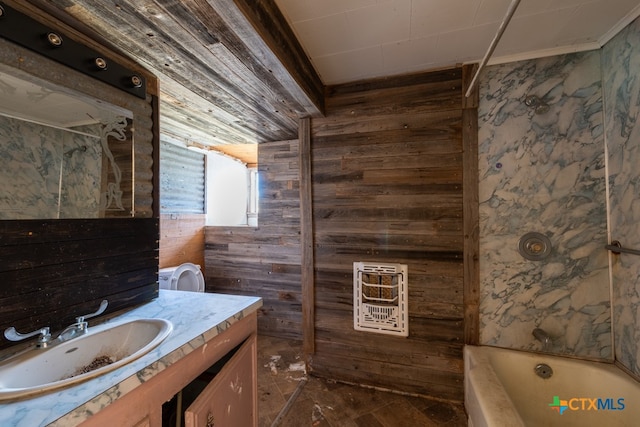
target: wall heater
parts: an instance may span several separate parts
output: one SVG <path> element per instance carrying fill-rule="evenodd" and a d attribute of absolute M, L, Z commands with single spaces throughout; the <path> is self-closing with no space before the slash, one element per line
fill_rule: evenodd
<path fill-rule="evenodd" d="M 359 330 L 408 337 L 408 317 L 407 296 L 408 290 L 407 279 L 408 273 L 406 264 L 386 264 L 362 262 L 354 262 L 353 267 L 354 289 L 354 329 Z"/>

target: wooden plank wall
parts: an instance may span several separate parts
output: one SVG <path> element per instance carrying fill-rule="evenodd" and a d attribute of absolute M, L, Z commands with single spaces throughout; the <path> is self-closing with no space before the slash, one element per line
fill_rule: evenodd
<path fill-rule="evenodd" d="M 205 215 L 201 214 L 162 214 L 160 218 L 159 266 L 161 268 L 176 266 L 186 262 L 190 262 L 199 265 L 204 269 L 204 237 Z"/>
<path fill-rule="evenodd" d="M 294 140 L 259 144 L 258 150 L 258 163 L 260 186 L 260 196 L 258 220 L 258 227 L 205 227 L 205 278 L 207 291 L 261 296 L 264 304 L 259 313 L 258 326 L 260 334 L 302 340 L 301 289 L 300 206 L 298 152 L 299 142 Z"/>
<path fill-rule="evenodd" d="M 313 118 L 311 127 L 313 186 L 313 211 L 315 250 L 315 351 L 310 360 L 311 372 L 316 375 L 355 383 L 459 401 L 463 401 L 463 366 L 462 351 L 464 339 L 463 274 L 463 170 L 461 68 L 435 72 L 328 87 L 325 118 Z M 408 264 L 409 338 L 403 338 L 353 330 L 353 287 L 352 268 L 355 261 Z"/>

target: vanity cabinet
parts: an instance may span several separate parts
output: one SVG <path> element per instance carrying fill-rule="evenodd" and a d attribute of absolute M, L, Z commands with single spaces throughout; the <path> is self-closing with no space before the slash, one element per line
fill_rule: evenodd
<path fill-rule="evenodd" d="M 256 357 L 256 341 L 255 336 L 248 339 L 224 366 L 185 412 L 185 427 L 244 426 L 257 426 L 257 391 L 255 386 L 255 379 L 257 374 Z"/>
<path fill-rule="evenodd" d="M 110 427 L 162 427 L 162 405 L 170 400 L 182 390 L 235 349 L 237 349 L 185 412 L 185 426 L 228 426 L 257 427 L 257 316 L 255 312 L 231 326 L 202 345 L 192 351 L 137 387 L 120 397 L 114 396 L 111 403 L 80 425 L 87 427 L 99 426 Z M 144 370 L 139 372 L 137 376 L 144 376 Z"/>

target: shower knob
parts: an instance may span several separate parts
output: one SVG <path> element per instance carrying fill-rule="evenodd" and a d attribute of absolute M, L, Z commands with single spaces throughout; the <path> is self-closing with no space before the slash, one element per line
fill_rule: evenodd
<path fill-rule="evenodd" d="M 518 246 L 519 253 L 526 259 L 534 261 L 545 259 L 551 253 L 551 243 L 547 236 L 541 233 L 533 232 L 529 232 L 522 236 L 519 241 Z"/>

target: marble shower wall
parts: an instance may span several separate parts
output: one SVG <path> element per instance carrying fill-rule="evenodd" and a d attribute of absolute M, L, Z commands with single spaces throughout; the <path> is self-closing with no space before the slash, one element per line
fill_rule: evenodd
<path fill-rule="evenodd" d="M 0 170 L 0 219 L 89 218 L 98 217 L 99 212 L 100 190 L 102 167 L 102 148 L 98 139 L 20 120 L 0 117 L 0 157 L 3 166 Z"/>
<path fill-rule="evenodd" d="M 640 250 L 640 45 L 640 20 L 636 20 L 605 45 L 602 51 L 603 77 L 603 88 L 605 103 L 605 136 L 608 154 L 610 229 L 612 240 L 618 240 L 626 247 Z M 613 310 L 616 359 L 640 377 L 640 256 L 622 254 L 617 256 L 612 256 Z"/>
<path fill-rule="evenodd" d="M 607 253 L 603 248 L 607 241 L 605 164 L 603 126 L 600 51 L 594 51 L 491 66 L 485 71 L 480 89 L 479 120 L 480 219 L 481 343 L 503 347 L 543 351 L 542 345 L 531 334 L 539 326 L 554 338 L 549 352 L 609 360 L 613 357 L 612 344 L 610 294 Z M 529 261 L 518 253 L 519 238 L 529 232 L 538 232 L 548 236 L 553 249 L 545 260 Z M 548 111 L 539 114 L 524 102 L 528 95 L 535 95 L 549 106 Z"/>

